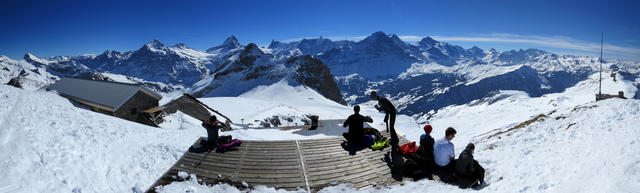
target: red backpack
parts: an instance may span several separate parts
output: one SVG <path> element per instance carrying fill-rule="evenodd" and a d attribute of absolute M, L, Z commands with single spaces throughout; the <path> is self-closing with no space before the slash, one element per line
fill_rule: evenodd
<path fill-rule="evenodd" d="M 400 146 L 399 148 L 399 152 L 403 155 L 405 156 L 409 156 L 413 153 L 416 152 L 419 147 L 417 145 L 416 147 L 416 142 L 411 142 Z"/>

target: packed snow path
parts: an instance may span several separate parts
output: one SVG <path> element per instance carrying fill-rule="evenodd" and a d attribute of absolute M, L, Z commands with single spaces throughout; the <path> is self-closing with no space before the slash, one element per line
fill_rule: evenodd
<path fill-rule="evenodd" d="M 338 137 L 325 139 L 274 141 L 243 141 L 239 150 L 222 153 L 203 151 L 187 151 L 180 160 L 152 185 L 148 192 L 155 192 L 155 187 L 169 184 L 185 176 L 183 172 L 196 175 L 198 179 L 207 184 L 215 184 L 222 182 L 250 185 L 262 185 L 293 190 L 299 189 L 318 190 L 327 185 L 344 184 L 352 184 L 357 188 L 379 185 L 391 185 L 401 183 L 401 178 L 397 180 L 392 177 L 389 165 L 391 161 L 390 152 L 391 148 L 387 147 L 381 151 L 373 151 L 369 149 L 363 149 L 354 153 L 346 150 L 342 147 L 343 137 Z M 332 130 L 324 127 L 335 127 L 343 120 L 321 120 L 319 130 Z M 400 137 L 400 145 L 408 142 L 405 138 Z M 200 140 L 196 140 L 192 148 L 200 146 Z M 382 134 L 389 138 L 389 134 L 383 131 Z"/>

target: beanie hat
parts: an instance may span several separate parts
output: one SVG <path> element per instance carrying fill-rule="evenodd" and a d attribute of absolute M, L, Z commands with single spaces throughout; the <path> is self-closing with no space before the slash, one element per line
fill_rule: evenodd
<path fill-rule="evenodd" d="M 466 147 L 465 149 L 471 149 L 471 150 L 475 149 L 475 145 L 473 143 L 469 143 Z"/>
<path fill-rule="evenodd" d="M 425 125 L 424 128 L 423 128 L 426 134 L 430 134 L 433 129 L 431 125 Z"/>

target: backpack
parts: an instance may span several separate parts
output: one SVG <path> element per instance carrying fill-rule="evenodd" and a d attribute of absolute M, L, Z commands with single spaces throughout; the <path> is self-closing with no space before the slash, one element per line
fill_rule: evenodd
<path fill-rule="evenodd" d="M 362 138 L 362 145 L 364 145 L 366 147 L 373 145 L 375 143 L 374 138 L 373 136 L 369 135 L 364 135 Z"/>
<path fill-rule="evenodd" d="M 372 146 L 371 144 L 371 149 L 374 150 L 380 150 L 384 149 L 384 148 L 389 146 L 389 140 L 387 139 L 383 139 L 385 140 L 376 141 Z"/>
<path fill-rule="evenodd" d="M 416 147 L 416 142 L 411 142 L 400 146 L 399 149 L 400 153 L 405 156 L 409 156 L 415 152 L 416 152 L 419 147 L 417 145 Z"/>
<path fill-rule="evenodd" d="M 231 142 L 232 140 L 232 136 L 230 135 L 222 135 L 224 136 L 219 136 L 218 141 L 219 144 L 226 144 Z"/>
<path fill-rule="evenodd" d="M 374 139 L 376 142 L 385 140 L 385 138 L 377 129 L 369 128 L 364 128 L 363 130 L 363 134 L 367 135 L 371 135 L 374 136 Z"/>

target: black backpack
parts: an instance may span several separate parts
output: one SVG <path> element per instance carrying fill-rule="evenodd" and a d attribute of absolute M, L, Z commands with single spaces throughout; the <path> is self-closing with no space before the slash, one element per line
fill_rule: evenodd
<path fill-rule="evenodd" d="M 374 136 L 374 140 L 377 141 L 385 140 L 385 138 L 377 129 L 371 128 L 364 128 L 363 130 L 363 134 L 367 135 L 371 135 Z"/>
<path fill-rule="evenodd" d="M 221 144 L 226 144 L 231 142 L 232 140 L 232 136 L 230 135 L 222 135 L 224 136 L 220 136 L 218 139 L 218 143 Z"/>

